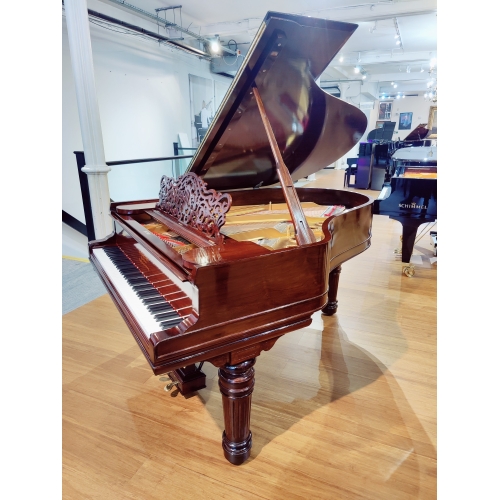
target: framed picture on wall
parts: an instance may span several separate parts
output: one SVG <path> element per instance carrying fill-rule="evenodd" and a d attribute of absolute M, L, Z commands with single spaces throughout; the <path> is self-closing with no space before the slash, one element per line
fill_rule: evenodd
<path fill-rule="evenodd" d="M 391 118 L 392 106 L 392 102 L 380 102 L 379 107 L 378 121 L 379 120 L 390 120 Z"/>
<path fill-rule="evenodd" d="M 429 115 L 427 127 L 431 132 L 431 134 L 437 134 L 437 106 L 431 106 L 429 110 Z"/>
<path fill-rule="evenodd" d="M 399 130 L 407 130 L 411 129 L 412 117 L 413 113 L 411 112 L 401 112 L 399 118 Z"/>

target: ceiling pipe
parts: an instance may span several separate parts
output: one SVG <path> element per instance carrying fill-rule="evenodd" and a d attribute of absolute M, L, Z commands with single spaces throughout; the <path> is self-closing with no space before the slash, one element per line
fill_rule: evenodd
<path fill-rule="evenodd" d="M 106 0 L 109 2 L 119 5 L 128 9 L 136 13 L 146 17 L 156 22 L 164 25 L 164 27 L 171 27 L 188 35 L 206 44 L 210 44 L 211 40 L 201 36 L 182 27 L 174 23 L 165 20 L 144 10 L 137 7 L 122 0 Z M 237 53 L 236 52 L 228 48 L 221 45 L 221 49 L 225 52 L 236 57 Z"/>
<path fill-rule="evenodd" d="M 88 14 L 93 17 L 107 21 L 117 25 L 122 26 L 128 29 L 148 36 L 194 54 L 211 60 L 211 55 L 201 50 L 168 38 L 164 36 L 123 21 L 90 9 L 88 9 Z"/>

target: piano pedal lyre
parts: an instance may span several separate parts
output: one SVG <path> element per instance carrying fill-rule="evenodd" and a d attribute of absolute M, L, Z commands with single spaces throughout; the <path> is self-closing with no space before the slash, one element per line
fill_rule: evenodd
<path fill-rule="evenodd" d="M 203 365 L 203 361 L 197 366 L 193 364 L 182 368 L 177 369 L 167 373 L 167 377 L 161 377 L 161 381 L 169 380 L 169 382 L 163 389 L 168 392 L 176 386 L 182 395 L 186 395 L 206 387 L 206 375 L 200 370 Z"/>

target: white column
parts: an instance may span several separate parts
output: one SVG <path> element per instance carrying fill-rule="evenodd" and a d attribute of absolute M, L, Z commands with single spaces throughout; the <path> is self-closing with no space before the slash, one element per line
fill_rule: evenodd
<path fill-rule="evenodd" d="M 81 132 L 86 164 L 82 170 L 87 174 L 88 178 L 92 215 L 96 239 L 101 239 L 112 233 L 113 226 L 109 208 L 110 199 L 107 174 L 111 169 L 106 165 L 95 82 L 87 6 L 87 0 L 64 0 L 71 61 L 75 84 Z"/>

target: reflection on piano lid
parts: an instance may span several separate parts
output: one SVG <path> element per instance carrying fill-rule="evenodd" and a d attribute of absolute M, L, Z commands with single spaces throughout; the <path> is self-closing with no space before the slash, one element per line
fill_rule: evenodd
<path fill-rule="evenodd" d="M 327 189 L 294 188 L 293 181 L 315 172 L 337 160 L 353 148 L 366 129 L 367 120 L 362 110 L 325 93 L 315 82 L 357 27 L 353 24 L 270 12 L 265 18 L 244 61 L 192 161 L 188 172 L 178 179 L 161 178 L 159 199 L 112 203 L 110 210 L 118 230 L 106 239 L 89 242 L 90 259 L 155 374 L 169 373 L 186 390 L 203 388 L 204 384 L 181 384 L 189 374 L 202 373 L 193 364 L 208 361 L 219 368 L 219 385 L 222 395 L 225 427 L 222 443 L 225 457 L 233 464 L 242 464 L 250 455 L 252 436 L 249 426 L 255 359 L 263 350 L 269 350 L 280 336 L 311 324 L 311 315 L 320 310 L 329 316 L 336 312 L 340 265 L 370 247 L 373 198 L 355 192 Z"/>

